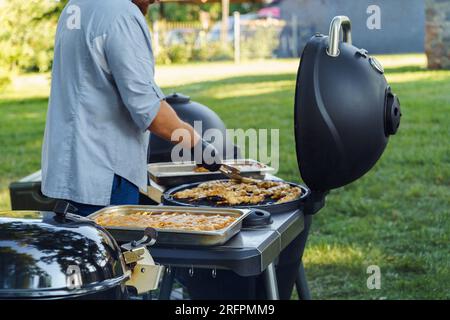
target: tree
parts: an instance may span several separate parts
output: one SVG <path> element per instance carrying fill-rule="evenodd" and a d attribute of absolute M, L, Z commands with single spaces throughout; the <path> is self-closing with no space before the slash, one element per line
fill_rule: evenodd
<path fill-rule="evenodd" d="M 63 6 L 63 2 L 43 1 L 35 0 L 26 2 L 11 0 L 0 0 L 0 66 L 4 71 L 11 72 L 35 70 L 38 71 L 46 71 L 50 68 L 53 51 L 54 34 L 56 29 L 57 19 L 58 14 Z"/>
<path fill-rule="evenodd" d="M 428 67 L 431 69 L 450 69 L 450 38 L 448 35 L 448 31 L 450 28 L 450 1 L 426 0 L 426 30 L 425 49 L 428 60 Z"/>

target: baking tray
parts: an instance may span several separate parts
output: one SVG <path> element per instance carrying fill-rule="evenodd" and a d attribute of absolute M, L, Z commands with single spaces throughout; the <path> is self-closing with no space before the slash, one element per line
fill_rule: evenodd
<path fill-rule="evenodd" d="M 176 163 L 170 162 L 162 162 L 160 163 L 153 163 L 148 165 L 148 170 L 150 178 L 159 185 L 169 187 L 177 186 L 184 184 L 228 178 L 226 176 L 218 171 L 214 172 L 196 172 L 193 170 L 197 167 L 195 162 L 180 162 Z M 238 166 L 242 176 L 259 179 L 263 179 L 266 174 L 275 172 L 275 169 L 262 163 L 252 159 L 234 159 L 232 160 L 224 160 L 223 163 L 234 166 Z"/>
<path fill-rule="evenodd" d="M 231 215 L 237 217 L 237 220 L 224 229 L 213 231 L 193 231 L 169 229 L 156 229 L 158 232 L 157 245 L 186 246 L 207 246 L 222 245 L 230 239 L 241 230 L 244 218 L 250 214 L 252 210 L 244 209 L 222 208 L 189 208 L 177 206 L 151 206 L 129 205 L 113 206 L 102 209 L 88 216 L 88 218 L 93 219 L 102 214 L 120 213 L 125 214 L 133 214 L 133 212 L 146 211 L 157 212 L 166 212 L 214 215 Z M 128 242 L 142 238 L 145 227 L 138 228 L 124 227 L 108 227 L 103 227 L 119 242 Z"/>

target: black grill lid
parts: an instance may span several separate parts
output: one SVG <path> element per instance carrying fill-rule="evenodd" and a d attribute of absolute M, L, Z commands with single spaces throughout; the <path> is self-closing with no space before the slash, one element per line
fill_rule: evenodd
<path fill-rule="evenodd" d="M 174 93 L 166 97 L 166 101 L 171 105 L 179 117 L 184 121 L 194 126 L 194 122 L 201 126 L 201 128 L 196 128 L 202 130 L 204 135 L 208 129 L 216 129 L 221 132 L 224 139 L 223 143 L 219 143 L 219 141 L 211 141 L 214 146 L 218 149 L 222 156 L 226 156 L 226 150 L 232 150 L 235 152 L 227 158 L 239 158 L 239 150 L 233 144 L 232 139 L 227 139 L 226 130 L 226 126 L 217 114 L 211 109 L 206 106 L 191 100 L 189 96 L 184 95 L 180 93 Z M 174 145 L 170 142 L 163 139 L 154 134 L 150 134 L 148 153 L 148 163 L 163 162 L 168 162 L 172 161 L 171 156 Z M 194 160 L 191 154 L 191 160 Z"/>
<path fill-rule="evenodd" d="M 108 289 L 119 284 L 127 278 L 119 247 L 109 234 L 89 220 L 73 215 L 57 215 L 51 212 L 25 211 L 0 212 L 0 298 L 59 297 L 84 295 L 95 291 Z"/>
<path fill-rule="evenodd" d="M 382 154 L 388 141 L 388 135 L 395 133 L 401 116 L 398 98 L 391 92 L 384 76 L 381 65 L 368 55 L 367 51 L 351 46 L 350 20 L 341 16 L 334 19 L 330 28 L 330 37 L 317 34 L 307 44 L 303 53 L 297 77 L 295 101 L 295 128 L 296 148 L 298 163 L 303 181 L 314 191 L 325 191 L 345 185 L 359 178 L 372 168 Z M 341 25 L 344 32 L 344 42 L 338 41 Z"/>

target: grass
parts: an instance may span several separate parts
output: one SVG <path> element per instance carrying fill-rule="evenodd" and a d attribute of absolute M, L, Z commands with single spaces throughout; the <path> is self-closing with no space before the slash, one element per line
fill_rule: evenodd
<path fill-rule="evenodd" d="M 423 68 L 425 61 L 423 55 L 380 56 L 386 68 L 387 77 L 402 103 L 403 118 L 399 134 L 392 138 L 383 157 L 369 173 L 355 183 L 330 193 L 327 199 L 327 206 L 314 217 L 312 231 L 304 258 L 313 298 L 320 299 L 450 299 L 450 144 L 450 71 L 429 71 Z M 298 60 L 255 62 L 240 66 L 226 63 L 160 67 L 158 77 L 166 92 L 176 91 L 188 94 L 195 100 L 211 107 L 223 118 L 229 128 L 280 128 L 280 176 L 290 181 L 300 181 L 296 160 L 293 133 L 293 98 Z M 40 148 L 44 127 L 48 89 L 46 81 L 28 78 L 25 91 L 21 81 L 17 81 L 13 87 L 0 95 L 0 209 L 9 208 L 8 183 L 40 168 Z M 366 269 L 369 265 L 378 265 L 381 270 L 381 290 L 368 290 L 366 284 L 367 276 Z M 34 89 L 29 91 L 31 82 Z"/>

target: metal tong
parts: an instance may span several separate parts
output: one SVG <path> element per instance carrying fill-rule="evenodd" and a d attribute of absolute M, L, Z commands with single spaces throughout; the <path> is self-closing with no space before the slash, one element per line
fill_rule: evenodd
<path fill-rule="evenodd" d="M 229 178 L 233 180 L 237 181 L 241 183 L 252 183 L 259 182 L 257 181 L 259 180 L 241 176 L 241 171 L 237 168 L 227 164 L 222 164 L 220 168 L 219 169 L 220 172 Z"/>

